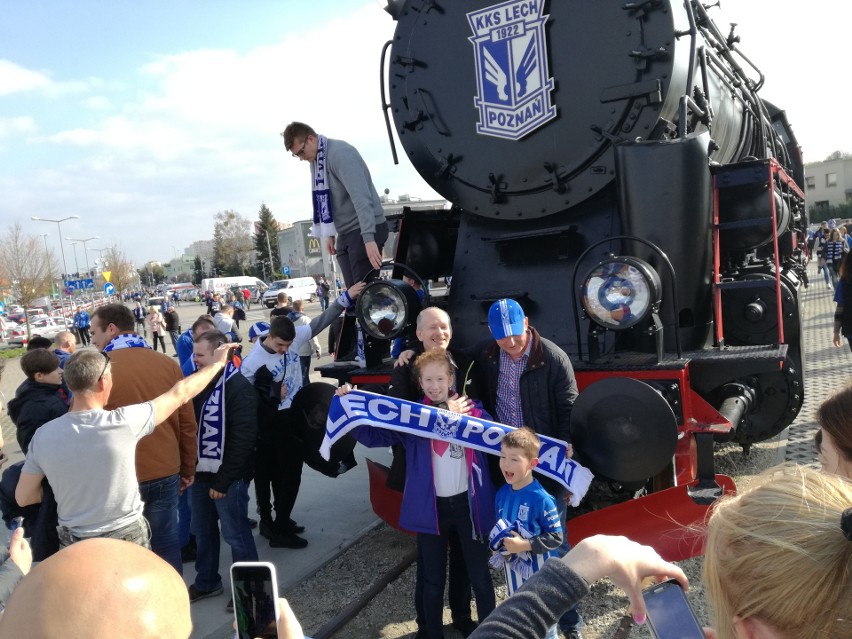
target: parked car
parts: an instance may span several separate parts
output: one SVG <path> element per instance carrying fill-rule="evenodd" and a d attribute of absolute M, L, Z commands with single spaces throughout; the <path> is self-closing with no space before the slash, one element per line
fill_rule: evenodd
<path fill-rule="evenodd" d="M 38 335 L 49 339 L 53 341 L 57 334 L 63 331 L 69 330 L 70 325 L 57 318 L 44 317 L 30 321 L 30 338 Z M 10 344 L 23 344 L 27 339 L 27 328 L 26 324 L 20 324 L 11 331 L 8 340 Z"/>
<path fill-rule="evenodd" d="M 272 282 L 262 297 L 264 305 L 271 309 L 276 303 L 278 293 L 283 291 L 287 293 L 288 297 L 293 300 L 297 299 L 301 299 L 313 302 L 317 299 L 316 292 L 316 281 L 311 277 L 299 277 L 286 280 L 279 280 Z"/>

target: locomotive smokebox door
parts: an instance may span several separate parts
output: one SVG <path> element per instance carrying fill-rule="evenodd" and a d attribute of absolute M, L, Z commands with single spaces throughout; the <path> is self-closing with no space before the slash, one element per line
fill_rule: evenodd
<path fill-rule="evenodd" d="M 614 173 L 613 140 L 649 137 L 659 131 L 658 120 L 671 121 L 676 117 L 678 93 L 666 91 L 672 82 L 683 82 L 685 65 L 677 63 L 674 16 L 667 2 L 645 4 L 643 10 L 628 10 L 618 2 L 545 2 L 541 0 L 442 2 L 439 7 L 428 0 L 412 0 L 403 7 L 393 43 L 389 74 L 392 110 L 397 132 L 411 162 L 434 189 L 463 209 L 481 216 L 510 220 L 540 218 L 563 210 L 592 196 L 610 183 Z"/>

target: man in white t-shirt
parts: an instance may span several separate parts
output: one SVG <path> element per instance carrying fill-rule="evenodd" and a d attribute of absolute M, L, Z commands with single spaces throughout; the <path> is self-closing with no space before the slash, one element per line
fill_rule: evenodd
<path fill-rule="evenodd" d="M 107 354 L 89 349 L 78 351 L 69 358 L 64 369 L 64 378 L 74 397 L 68 413 L 43 425 L 32 439 L 15 494 L 17 502 L 22 506 L 40 502 L 42 497 L 42 479 L 47 478 L 54 491 L 58 508 L 60 545 L 66 546 L 86 538 L 105 537 L 124 539 L 149 548 L 150 529 L 142 514 L 144 505 L 139 494 L 135 465 L 136 442 L 153 431 L 156 425 L 164 421 L 178 408 L 203 390 L 224 366 L 229 349 L 227 345 L 217 349 L 215 362 L 203 367 L 195 374 L 178 382 L 170 390 L 150 401 L 109 411 L 104 410 L 112 388 L 111 364 Z"/>

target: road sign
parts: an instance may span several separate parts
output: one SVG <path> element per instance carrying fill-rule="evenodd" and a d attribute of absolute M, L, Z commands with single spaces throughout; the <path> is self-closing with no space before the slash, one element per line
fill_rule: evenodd
<path fill-rule="evenodd" d="M 286 276 L 290 276 L 291 271 L 290 267 L 287 265 L 283 265 L 282 268 L 282 274 Z"/>
<path fill-rule="evenodd" d="M 115 293 L 115 288 L 113 284 L 108 282 L 106 283 L 105 283 L 103 288 L 104 292 L 108 295 L 114 295 Z"/>
<path fill-rule="evenodd" d="M 106 282 L 109 282 L 111 277 L 111 271 L 102 271 L 101 274 Z"/>
<path fill-rule="evenodd" d="M 94 280 L 91 278 L 86 278 L 84 279 L 73 279 L 65 280 L 66 289 L 77 290 L 85 290 L 94 289 Z"/>

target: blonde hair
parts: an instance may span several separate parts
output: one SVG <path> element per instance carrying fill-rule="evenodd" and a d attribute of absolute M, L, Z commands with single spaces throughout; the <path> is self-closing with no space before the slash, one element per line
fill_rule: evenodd
<path fill-rule="evenodd" d="M 760 619 L 788 639 L 827 639 L 849 635 L 852 624 L 852 542 L 845 537 L 841 525 L 842 513 L 852 505 L 852 484 L 846 479 L 793 464 L 763 472 L 747 490 L 738 495 L 724 498 L 715 506 L 709 522 L 704 565 L 704 579 L 713 611 L 718 639 L 735 639 L 734 616 Z"/>
<path fill-rule="evenodd" d="M 541 446 L 541 440 L 535 432 L 530 427 L 522 427 L 510 431 L 503 437 L 501 444 L 501 449 L 510 448 L 521 450 L 527 459 L 531 460 L 538 457 Z"/>

